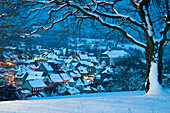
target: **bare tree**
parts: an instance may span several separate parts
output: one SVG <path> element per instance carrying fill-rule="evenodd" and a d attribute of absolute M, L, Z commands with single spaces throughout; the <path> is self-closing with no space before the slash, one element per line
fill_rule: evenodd
<path fill-rule="evenodd" d="M 169 4 L 170 6 L 169 0 L 128 0 L 130 1 L 124 0 L 100 0 L 102 1 L 94 0 L 72 0 L 74 1 L 68 0 L 45 0 L 43 1 L 29 0 L 29 2 L 34 3 L 41 4 L 41 7 L 39 6 L 32 10 L 34 12 L 44 10 L 48 10 L 48 17 L 45 24 L 44 22 L 42 25 L 36 27 L 34 31 L 25 35 L 27 36 L 31 35 L 41 29 L 46 31 L 54 27 L 54 25 L 58 23 L 67 19 L 72 20 L 71 24 L 77 24 L 80 28 L 84 20 L 85 21 L 90 19 L 96 21 L 101 24 L 101 25 L 111 29 L 120 31 L 125 38 L 131 42 L 145 49 L 145 56 L 147 64 L 146 81 L 145 88 L 146 92 L 148 92 L 152 83 L 151 82 L 150 77 L 153 75 L 150 75 L 152 65 L 157 65 L 158 73 L 158 79 L 161 84 L 162 66 L 163 68 L 162 59 L 163 53 L 163 49 L 169 40 L 167 35 L 168 33 L 170 22 L 170 13 Z M 142 39 L 139 43 L 139 38 L 140 36 Z M 112 32 L 113 31 L 109 31 L 108 34 Z"/>
<path fill-rule="evenodd" d="M 30 22 L 29 18 L 28 18 L 31 13 L 30 14 L 32 8 L 33 8 L 35 3 L 25 2 L 21 0 L 3 0 L 1 1 L 0 2 L 0 36 L 0 46 L 3 46 L 9 44 L 15 44 L 13 43 L 18 41 L 22 37 L 19 37 L 26 33 L 31 32 L 31 26 L 27 26 L 31 23 L 27 23 Z"/>

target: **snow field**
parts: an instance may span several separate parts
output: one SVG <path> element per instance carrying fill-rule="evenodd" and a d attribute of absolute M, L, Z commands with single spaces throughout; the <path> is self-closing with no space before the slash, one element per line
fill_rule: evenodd
<path fill-rule="evenodd" d="M 0 102 L 0 112 L 3 113 L 170 113 L 170 95 L 162 96 L 143 95 L 146 93 L 143 91 L 137 91 L 131 92 L 133 91 L 129 92 L 118 92 L 108 93 L 88 94 L 77 95 L 65 96 L 61 96 L 45 98 L 28 98 L 31 100 L 12 101 Z"/>

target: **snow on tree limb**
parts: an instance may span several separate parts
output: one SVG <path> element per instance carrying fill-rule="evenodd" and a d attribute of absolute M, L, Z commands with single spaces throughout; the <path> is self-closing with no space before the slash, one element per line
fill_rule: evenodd
<path fill-rule="evenodd" d="M 76 13 L 70 13 L 68 14 L 64 17 L 52 23 L 52 25 L 46 28 L 42 26 L 39 27 L 34 31 L 29 34 L 27 34 L 27 36 L 32 34 L 36 32 L 40 29 L 43 29 L 45 31 L 51 29 L 55 24 L 60 22 L 64 20 L 69 16 L 73 15 L 77 18 L 83 18 L 81 19 L 88 18 L 94 19 L 96 20 L 101 24 L 106 27 L 118 30 L 123 34 L 123 36 L 131 42 L 141 47 L 146 49 L 147 47 L 146 45 L 142 43 L 137 41 L 122 28 L 118 25 L 107 22 L 103 20 L 100 16 L 104 16 L 110 18 L 114 18 L 123 19 L 128 21 L 141 28 L 145 31 L 145 28 L 142 23 L 140 23 L 137 21 L 128 16 L 124 15 L 122 15 L 117 12 L 117 14 L 112 14 L 101 12 L 97 10 L 97 5 L 95 9 L 96 10 L 92 10 L 86 7 L 83 7 L 71 1 L 64 2 L 62 1 L 58 3 L 58 1 L 56 2 L 55 0 L 56 5 L 62 5 L 57 9 L 51 9 L 53 10 L 49 11 L 49 15 L 51 15 L 52 12 L 56 12 L 67 6 L 70 7 L 74 8 L 78 11 L 82 13 L 83 15 L 80 16 L 75 14 Z M 114 2 L 98 1 L 97 2 L 96 0 L 91 3 L 95 5 L 104 4 L 113 6 L 116 3 Z M 51 19 L 51 16 L 50 17 Z"/>
<path fill-rule="evenodd" d="M 56 9 L 52 9 L 47 13 L 50 14 L 53 12 L 56 12 L 62 9 L 67 6 L 67 3 L 64 4 L 58 8 Z"/>
<path fill-rule="evenodd" d="M 74 7 L 76 9 L 77 9 L 83 13 L 83 14 L 88 16 L 94 19 L 95 19 L 101 24 L 107 27 L 119 30 L 123 35 L 123 36 L 133 43 L 137 45 L 146 49 L 147 48 L 145 44 L 142 43 L 137 41 L 131 36 L 123 29 L 119 26 L 114 24 L 111 24 L 106 22 L 101 18 L 97 15 L 93 13 L 89 12 L 84 9 L 82 9 L 84 8 L 80 6 L 73 3 L 69 3 L 68 5 Z"/>
<path fill-rule="evenodd" d="M 29 36 L 35 33 L 40 29 L 43 29 L 44 31 L 44 32 L 52 28 L 53 28 L 53 27 L 55 24 L 60 22 L 64 20 L 71 15 L 72 15 L 72 12 L 71 12 L 62 18 L 52 23 L 52 25 L 48 27 L 41 26 L 37 27 L 37 29 L 32 32 L 28 34 L 25 35 L 28 36 Z M 75 13 L 74 11 L 73 13 Z"/>
<path fill-rule="evenodd" d="M 36 8 L 31 11 L 35 11 L 43 9 L 50 7 L 56 6 L 55 5 L 54 3 L 53 5 L 43 6 L 45 7 L 37 8 Z"/>

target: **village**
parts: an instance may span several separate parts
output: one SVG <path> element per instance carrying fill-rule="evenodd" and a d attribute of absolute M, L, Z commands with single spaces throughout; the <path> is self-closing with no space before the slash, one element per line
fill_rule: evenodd
<path fill-rule="evenodd" d="M 28 48 L 25 44 L 21 43 L 19 47 L 5 47 L 5 51 L 2 52 L 0 66 L 1 80 L 2 78 L 6 79 L 8 85 L 15 86 L 19 92 L 23 96 L 21 97 L 36 96 L 42 97 L 46 96 L 69 95 L 77 94 L 90 93 L 104 92 L 106 91 L 103 85 L 104 81 L 108 82 L 113 80 L 112 76 L 108 76 L 109 71 L 114 67 L 116 63 L 131 57 L 130 54 L 123 50 L 108 50 L 104 51 L 100 57 L 96 57 L 94 53 L 84 52 L 77 50 L 66 50 L 66 48 L 50 49 L 41 49 L 41 46 L 39 45 L 33 48 Z"/>
<path fill-rule="evenodd" d="M 83 47 L 78 48 L 74 49 L 67 49 L 63 47 L 57 48 L 44 48 L 40 45 L 28 46 L 24 43 L 20 43 L 17 47 L 8 46 L 4 48 L 1 55 L 0 64 L 1 89 L 5 94 L 5 89 L 3 89 L 3 84 L 7 84 L 8 86 L 15 87 L 14 89 L 17 90 L 19 97 L 23 98 L 32 97 L 43 97 L 65 95 L 70 95 L 94 93 L 119 91 L 142 90 L 144 89 L 145 71 L 145 62 L 142 62 L 142 58 L 137 60 L 131 54 L 127 50 L 121 49 L 113 49 L 105 47 L 106 49 L 96 53 L 96 50 L 90 51 L 88 52 L 84 51 Z M 166 83 L 169 78 L 166 78 Z M 3 92 L 0 93 L 3 94 Z"/>

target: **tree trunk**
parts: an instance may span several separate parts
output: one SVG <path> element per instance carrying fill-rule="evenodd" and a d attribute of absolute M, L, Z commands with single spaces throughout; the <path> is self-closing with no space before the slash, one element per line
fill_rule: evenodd
<path fill-rule="evenodd" d="M 149 78 L 150 76 L 151 62 L 155 62 L 156 63 L 157 61 L 158 65 L 158 81 L 160 85 L 162 81 L 162 71 L 163 67 L 162 60 L 163 52 L 162 48 L 157 49 L 157 51 L 154 49 L 149 48 L 149 50 L 148 48 L 145 52 L 146 66 L 147 64 L 146 76 L 145 89 L 146 93 L 149 91 L 150 87 L 150 82 Z M 158 53 L 158 55 L 155 54 Z"/>
<path fill-rule="evenodd" d="M 163 65 L 162 61 L 163 51 L 162 47 L 159 47 L 158 56 L 158 80 L 161 85 L 162 81 L 162 75 Z"/>
<path fill-rule="evenodd" d="M 147 69 L 146 72 L 146 77 L 145 88 L 146 94 L 149 90 L 149 84 L 150 86 L 149 80 L 149 76 L 151 64 L 150 57 L 150 50 L 149 49 L 145 51 L 145 56 Z"/>

